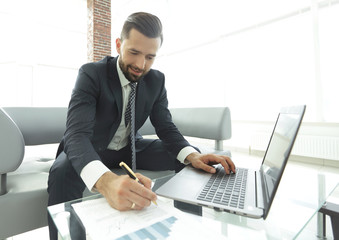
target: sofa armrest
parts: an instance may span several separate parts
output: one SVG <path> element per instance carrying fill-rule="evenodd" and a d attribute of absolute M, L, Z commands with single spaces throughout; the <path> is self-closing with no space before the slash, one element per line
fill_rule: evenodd
<path fill-rule="evenodd" d="M 15 123 L 8 115 L 4 110 L 0 108 L 0 133 L 1 131 L 0 138 L 0 174 L 6 173 L 14 171 L 19 167 L 22 162 L 24 155 L 24 147 L 25 145 L 22 133 Z"/>
<path fill-rule="evenodd" d="M 13 172 L 19 168 L 24 158 L 25 150 L 25 146 L 46 144 L 59 143 L 63 135 L 66 128 L 66 124 L 67 108 L 52 108 L 44 107 L 40 108 L 36 107 L 5 107 L 0 109 L 0 154 L 1 194 L 5 194 L 7 191 L 6 180 L 7 182 L 7 173 Z"/>
<path fill-rule="evenodd" d="M 4 195 L 7 191 L 6 186 L 6 179 L 7 173 L 15 171 L 19 167 L 23 160 L 24 154 L 25 145 L 22 133 L 15 123 L 5 111 L 1 107 L 0 109 L 0 164 L 1 184 L 0 195 Z"/>
<path fill-rule="evenodd" d="M 25 144 L 27 146 L 45 144 L 59 143 L 61 140 L 65 131 L 66 127 L 67 107 L 6 107 L 2 109 L 4 109 L 17 125 L 21 132 L 24 138 Z"/>

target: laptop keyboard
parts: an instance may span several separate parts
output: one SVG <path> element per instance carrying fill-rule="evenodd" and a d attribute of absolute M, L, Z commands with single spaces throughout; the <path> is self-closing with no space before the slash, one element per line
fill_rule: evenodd
<path fill-rule="evenodd" d="M 248 171 L 247 169 L 237 168 L 236 174 L 227 175 L 221 165 L 218 165 L 216 173 L 212 175 L 208 182 L 203 188 L 201 192 L 197 198 L 199 200 L 216 203 L 221 205 L 234 207 L 243 209 L 245 200 L 246 184 Z"/>

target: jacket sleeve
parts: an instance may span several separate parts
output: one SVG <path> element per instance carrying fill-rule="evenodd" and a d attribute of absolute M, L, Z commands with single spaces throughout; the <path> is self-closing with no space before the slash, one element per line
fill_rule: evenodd
<path fill-rule="evenodd" d="M 91 161 L 100 159 L 93 146 L 91 140 L 93 137 L 93 132 L 95 121 L 97 99 L 100 89 L 99 78 L 100 80 L 99 72 L 93 64 L 85 64 L 80 68 L 79 72 L 69 105 L 67 117 L 66 130 L 64 137 L 64 150 L 76 171 L 79 175 L 83 167 Z"/>

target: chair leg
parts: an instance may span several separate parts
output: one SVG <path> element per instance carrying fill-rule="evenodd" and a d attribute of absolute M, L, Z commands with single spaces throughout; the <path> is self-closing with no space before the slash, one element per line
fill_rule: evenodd
<path fill-rule="evenodd" d="M 322 213 L 318 212 L 317 215 L 317 237 L 322 238 L 326 238 L 326 215 Z"/>

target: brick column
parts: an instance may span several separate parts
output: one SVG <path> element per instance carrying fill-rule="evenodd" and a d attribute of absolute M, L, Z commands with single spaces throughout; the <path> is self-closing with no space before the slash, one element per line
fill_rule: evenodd
<path fill-rule="evenodd" d="M 89 62 L 101 60 L 104 56 L 111 55 L 111 0 L 87 0 L 88 23 L 87 42 L 87 47 L 88 51 L 87 56 Z"/>

